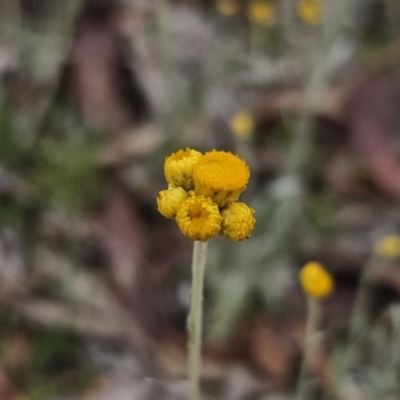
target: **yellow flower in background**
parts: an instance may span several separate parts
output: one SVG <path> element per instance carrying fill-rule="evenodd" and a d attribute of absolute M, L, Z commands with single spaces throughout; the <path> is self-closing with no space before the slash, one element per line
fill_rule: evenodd
<path fill-rule="evenodd" d="M 202 156 L 202 153 L 192 149 L 187 148 L 187 149 L 179 151 L 166 158 L 164 165 L 164 171 L 167 182 L 171 185 L 175 187 L 181 187 L 186 190 L 190 190 L 193 189 L 193 182 L 192 177 L 193 171 L 193 167 Z"/>
<path fill-rule="evenodd" d="M 218 206 L 210 199 L 203 196 L 194 196 L 189 198 L 182 203 L 176 216 L 176 221 L 182 233 L 192 240 L 207 241 L 219 233 L 221 226 L 222 218 L 220 214 Z"/>
<path fill-rule="evenodd" d="M 334 280 L 331 274 L 323 267 L 321 263 L 315 261 L 311 261 L 304 265 L 300 272 L 300 282 L 303 290 L 308 296 L 320 299 L 326 297 L 331 294 L 334 289 Z"/>
<path fill-rule="evenodd" d="M 171 187 L 166 190 L 160 191 L 157 200 L 158 211 L 167 218 L 174 219 L 182 203 L 188 198 L 188 194 L 185 190 L 180 187 Z"/>
<path fill-rule="evenodd" d="M 237 241 L 241 241 L 247 239 L 250 235 L 253 229 L 255 224 L 255 220 L 253 216 L 254 210 L 249 207 L 243 202 L 235 202 L 230 204 L 222 210 L 221 214 L 222 216 L 222 234 L 232 240 Z"/>
<path fill-rule="evenodd" d="M 220 13 L 226 16 L 232 16 L 238 13 L 240 9 L 240 1 L 238 0 L 218 0 L 217 4 L 218 10 Z"/>
<path fill-rule="evenodd" d="M 299 15 L 307 24 L 312 25 L 317 25 L 321 23 L 322 17 L 322 5 L 321 0 L 299 0 L 297 5 Z"/>
<path fill-rule="evenodd" d="M 231 120 L 230 125 L 231 129 L 233 133 L 240 137 L 246 138 L 249 137 L 252 132 L 254 128 L 254 122 L 252 116 L 247 112 L 243 111 L 236 114 L 235 114 Z"/>
<path fill-rule="evenodd" d="M 251 21 L 261 24 L 269 25 L 273 23 L 276 9 L 276 5 L 274 1 L 270 0 L 250 0 L 249 7 L 249 16 Z"/>
<path fill-rule="evenodd" d="M 395 258 L 400 257 L 400 236 L 398 235 L 390 235 L 377 242 L 374 249 L 376 254 L 383 257 L 391 258 Z"/>
<path fill-rule="evenodd" d="M 213 150 L 203 155 L 195 165 L 193 171 L 193 178 L 196 194 L 208 197 L 218 204 L 218 206 L 222 207 L 237 200 L 246 187 L 250 176 L 249 168 L 243 159 L 229 152 Z"/>

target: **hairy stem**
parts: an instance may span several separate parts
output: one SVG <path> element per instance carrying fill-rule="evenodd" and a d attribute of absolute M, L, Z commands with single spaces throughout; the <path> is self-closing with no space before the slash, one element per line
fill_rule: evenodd
<path fill-rule="evenodd" d="M 201 366 L 201 344 L 202 322 L 203 285 L 204 279 L 204 272 L 207 255 L 207 242 L 194 241 L 192 264 L 192 290 L 190 308 L 188 319 L 189 351 L 188 367 L 189 383 L 189 400 L 200 400 L 200 392 L 199 385 Z"/>
<path fill-rule="evenodd" d="M 312 374 L 313 357 L 315 352 L 316 338 L 316 334 L 319 328 L 320 314 L 321 310 L 320 305 L 317 299 L 309 297 L 307 306 L 308 310 L 307 322 L 305 338 L 303 359 L 298 381 L 296 397 L 297 400 L 308 400 L 312 398 L 313 393 L 312 393 L 314 386 L 311 380 Z"/>

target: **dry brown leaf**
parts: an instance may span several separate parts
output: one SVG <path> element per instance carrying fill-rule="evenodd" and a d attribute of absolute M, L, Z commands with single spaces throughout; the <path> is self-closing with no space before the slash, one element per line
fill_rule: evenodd
<path fill-rule="evenodd" d="M 369 168 L 375 184 L 388 194 L 389 194 L 400 200 L 400 166 L 397 161 L 395 152 L 390 138 L 388 124 L 390 100 L 394 93 L 394 87 L 393 83 L 390 79 L 382 77 L 366 79 L 358 84 L 350 95 L 347 109 L 348 113 L 349 140 L 352 147 L 355 152 L 363 157 Z"/>
<path fill-rule="evenodd" d="M 149 157 L 154 151 L 158 149 L 164 139 L 161 130 L 155 124 L 148 124 L 141 127 L 124 131 L 120 138 L 119 136 L 109 144 L 101 157 L 102 164 L 107 166 L 125 163 L 134 157 L 141 158 Z"/>
<path fill-rule="evenodd" d="M 269 374 L 278 384 L 283 383 L 288 381 L 293 373 L 293 362 L 298 352 L 293 335 L 298 330 L 296 324 L 284 334 L 275 327 L 265 321 L 258 319 L 255 322 L 249 333 L 249 347 L 250 355 L 256 365 Z"/>
<path fill-rule="evenodd" d="M 0 399 L 3 400 L 24 400 L 24 398 L 18 395 L 7 375 L 3 370 L 0 370 Z"/>
<path fill-rule="evenodd" d="M 84 118 L 90 125 L 108 132 L 117 132 L 132 123 L 132 116 L 122 96 L 120 78 L 118 74 L 118 64 L 120 53 L 118 33 L 112 23 L 112 17 L 115 12 L 110 3 L 108 7 L 97 5 L 93 2 L 88 2 L 86 10 L 82 14 L 78 24 L 77 33 L 72 49 L 70 60 L 71 67 L 70 74 L 70 81 L 72 85 L 72 89 Z"/>

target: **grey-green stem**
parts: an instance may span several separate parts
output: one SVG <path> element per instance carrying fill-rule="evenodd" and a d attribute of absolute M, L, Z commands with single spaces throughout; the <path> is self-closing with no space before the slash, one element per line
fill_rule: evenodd
<path fill-rule="evenodd" d="M 309 296 L 307 300 L 308 311 L 306 331 L 305 335 L 303 359 L 299 376 L 296 396 L 296 400 L 309 400 L 312 398 L 314 387 L 312 380 L 312 370 L 313 358 L 315 350 L 316 335 L 318 331 L 319 327 L 321 308 L 318 300 Z"/>
<path fill-rule="evenodd" d="M 189 353 L 188 364 L 189 386 L 189 400 L 201 400 L 199 385 L 201 368 L 201 345 L 202 323 L 203 284 L 204 280 L 204 273 L 207 255 L 207 242 L 194 241 L 192 264 L 192 288 L 190 308 L 188 319 Z"/>

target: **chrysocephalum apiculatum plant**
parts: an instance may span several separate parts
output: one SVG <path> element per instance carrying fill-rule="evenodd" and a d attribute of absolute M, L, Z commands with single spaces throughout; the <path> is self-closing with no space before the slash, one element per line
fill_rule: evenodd
<path fill-rule="evenodd" d="M 206 242 L 213 237 L 219 234 L 235 241 L 240 241 L 248 238 L 254 226 L 255 222 L 252 209 L 242 202 L 237 201 L 240 195 L 245 189 L 250 176 L 250 171 L 244 160 L 229 152 L 213 150 L 203 155 L 199 152 L 191 149 L 178 151 L 167 158 L 164 165 L 165 176 L 168 183 L 168 189 L 160 192 L 157 200 L 158 210 L 165 217 L 176 220 L 178 226 L 183 234 L 192 240 Z"/>
<path fill-rule="evenodd" d="M 182 233 L 194 242 L 192 265 L 192 289 L 190 309 L 188 320 L 189 349 L 188 372 L 190 384 L 189 393 L 189 400 L 200 400 L 199 382 L 201 366 L 201 345 L 203 289 L 204 271 L 207 254 L 207 243 L 213 236 L 222 235 L 233 241 L 241 241 L 249 238 L 255 223 L 253 215 L 254 211 L 244 203 L 238 201 L 240 195 L 245 189 L 250 177 L 250 170 L 244 160 L 229 152 L 213 150 L 204 154 L 189 148 L 175 152 L 165 160 L 164 169 L 165 176 L 168 183 L 168 189 L 161 191 L 157 199 L 158 210 L 163 216 L 175 220 Z"/>

